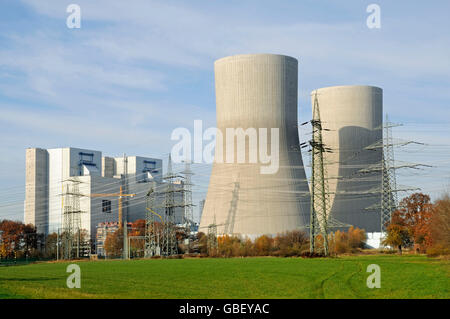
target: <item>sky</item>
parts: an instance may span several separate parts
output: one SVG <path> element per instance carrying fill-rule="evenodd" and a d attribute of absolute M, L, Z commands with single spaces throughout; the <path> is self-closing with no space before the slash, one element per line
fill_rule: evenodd
<path fill-rule="evenodd" d="M 404 125 L 393 129 L 395 137 L 400 140 L 415 140 L 426 144 L 396 149 L 396 160 L 427 164 L 433 166 L 423 170 L 403 170 L 398 172 L 398 182 L 402 185 L 417 187 L 436 198 L 450 185 L 450 21 L 448 17 L 450 2 L 444 1 L 376 1 L 297 0 L 291 1 L 247 0 L 209 1 L 160 1 L 138 0 L 130 1 L 96 0 L 1 0 L 0 9 L 0 218 L 23 219 L 23 207 L 25 176 L 25 149 L 29 147 L 53 148 L 69 146 L 103 151 L 103 155 L 118 156 L 124 154 L 166 158 L 175 142 L 170 140 L 170 134 L 177 127 L 192 128 L 195 119 L 202 119 L 205 127 L 215 126 L 214 60 L 228 55 L 248 53 L 273 53 L 293 56 L 299 60 L 299 123 L 311 119 L 310 92 L 319 87 L 356 84 L 371 85 L 383 87 L 384 110 L 392 121 Z M 194 181 L 197 185 L 194 201 L 204 198 L 208 183 L 208 167 L 199 165 Z M 69 29 L 66 24 L 68 4 L 77 3 L 81 9 L 81 28 Z M 380 6 L 381 28 L 367 28 L 367 6 L 373 2 Z M 300 131 L 302 142 L 307 137 Z"/>

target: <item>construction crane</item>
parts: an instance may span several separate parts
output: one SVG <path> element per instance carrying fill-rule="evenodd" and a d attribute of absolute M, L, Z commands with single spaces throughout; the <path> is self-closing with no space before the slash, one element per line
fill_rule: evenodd
<path fill-rule="evenodd" d="M 128 259 L 128 250 L 127 246 L 128 242 L 128 236 L 127 225 L 122 225 L 124 224 L 123 215 L 123 198 L 126 197 L 133 197 L 137 195 L 135 194 L 124 194 L 123 191 L 123 186 L 120 186 L 119 191 L 119 193 L 117 193 L 91 194 L 90 197 L 119 197 L 118 207 L 119 213 L 119 229 L 123 227 L 124 239 L 123 259 Z"/>
<path fill-rule="evenodd" d="M 90 197 L 119 197 L 118 207 L 119 215 L 119 227 L 120 229 L 123 225 L 123 205 L 122 201 L 123 197 L 133 197 L 137 195 L 135 194 L 124 194 L 123 192 L 123 188 L 124 187 L 120 186 L 119 193 L 109 193 L 97 194 L 99 193 L 90 194 Z"/>

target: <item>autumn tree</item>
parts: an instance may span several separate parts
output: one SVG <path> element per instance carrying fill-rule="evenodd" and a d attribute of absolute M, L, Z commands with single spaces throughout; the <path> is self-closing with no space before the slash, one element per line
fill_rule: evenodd
<path fill-rule="evenodd" d="M 273 243 L 273 238 L 270 237 L 266 235 L 262 235 L 255 239 L 254 245 L 255 249 L 255 252 L 260 256 L 265 256 L 269 255 L 272 249 Z"/>
<path fill-rule="evenodd" d="M 360 248 L 364 248 L 365 244 L 366 236 L 365 231 L 356 227 L 351 226 L 346 232 L 338 230 L 333 234 L 330 234 L 329 239 L 329 245 L 330 253 L 341 254 L 351 252 L 356 250 Z"/>
<path fill-rule="evenodd" d="M 432 204 L 428 195 L 420 193 L 415 193 L 405 198 L 400 202 L 398 210 L 393 213 L 390 224 L 387 228 L 387 233 L 386 244 L 392 246 L 397 247 L 401 253 L 401 247 L 411 246 L 413 244 L 417 244 L 424 248 L 431 245 L 430 227 L 432 212 Z"/>
<path fill-rule="evenodd" d="M 2 220 L 0 223 L 0 231 L 2 231 L 2 243 L 0 249 L 0 253 L 3 258 L 10 257 L 15 255 L 19 257 L 26 256 L 34 255 L 38 254 L 37 249 L 38 238 L 42 237 L 42 235 L 38 235 L 34 226 L 30 224 L 25 225 L 22 222 L 9 220 Z"/>
<path fill-rule="evenodd" d="M 108 234 L 104 243 L 104 248 L 107 255 L 108 256 L 113 257 L 117 257 L 121 256 L 123 248 L 123 230 L 124 229 L 120 228 L 115 231 L 116 232 L 110 233 Z"/>
<path fill-rule="evenodd" d="M 383 241 L 383 245 L 385 245 L 397 248 L 400 255 L 402 252 L 402 247 L 406 247 L 411 245 L 412 241 L 411 242 L 412 235 L 411 237 L 411 232 L 404 219 L 401 211 L 395 211 L 391 217 L 391 221 L 387 228 L 387 233 L 386 237 Z"/>
<path fill-rule="evenodd" d="M 305 232 L 297 230 L 289 231 L 278 235 L 274 238 L 273 243 L 273 249 L 275 250 L 274 254 L 280 256 L 289 256 L 300 255 L 302 250 L 309 248 L 309 236 Z M 308 245 L 308 247 L 305 246 Z"/>
<path fill-rule="evenodd" d="M 131 237 L 134 236 L 145 236 L 145 232 L 146 222 L 144 219 L 139 219 L 132 223 L 131 228 L 131 229 L 128 235 Z M 135 255 L 138 251 L 143 252 L 145 247 L 145 242 L 142 238 L 138 238 L 136 239 L 130 238 L 130 249 L 131 253 Z"/>
<path fill-rule="evenodd" d="M 433 247 L 437 255 L 442 254 L 447 254 L 450 249 L 450 197 L 448 194 L 437 200 L 433 206 L 432 211 L 431 221 L 429 227 L 430 235 Z M 429 252 L 427 249 L 427 255 Z"/>

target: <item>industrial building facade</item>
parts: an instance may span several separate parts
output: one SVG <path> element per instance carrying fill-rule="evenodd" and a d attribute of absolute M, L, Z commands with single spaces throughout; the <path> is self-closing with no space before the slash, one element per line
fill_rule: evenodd
<path fill-rule="evenodd" d="M 64 226 L 64 210 L 71 205 L 79 211 L 81 229 L 86 230 L 90 238 L 94 243 L 97 226 L 102 223 L 118 222 L 119 196 L 113 195 L 119 193 L 121 186 L 124 192 L 136 195 L 128 199 L 124 199 L 123 212 L 129 222 L 139 219 L 144 219 L 146 215 L 147 194 L 152 187 L 163 189 L 167 186 L 163 179 L 162 159 L 133 156 L 115 157 L 103 157 L 100 151 L 67 147 L 52 149 L 30 148 L 26 150 L 26 192 L 24 210 L 25 223 L 30 223 L 36 226 L 38 233 L 48 234 L 61 231 Z M 183 210 L 178 208 L 175 212 L 176 221 L 181 223 L 183 218 Z M 164 199 L 162 196 L 158 201 L 159 205 L 163 205 Z"/>

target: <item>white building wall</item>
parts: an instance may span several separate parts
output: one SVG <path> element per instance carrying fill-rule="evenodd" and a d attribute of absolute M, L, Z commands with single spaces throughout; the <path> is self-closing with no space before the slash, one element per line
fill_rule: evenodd
<path fill-rule="evenodd" d="M 61 226 L 62 218 L 62 211 L 63 199 L 62 195 L 63 191 L 63 186 L 62 182 L 63 178 L 63 157 L 64 149 L 48 149 L 49 157 L 49 201 L 49 212 L 48 216 L 49 220 L 49 233 L 58 232 L 58 230 Z"/>
<path fill-rule="evenodd" d="M 138 182 L 147 181 L 153 178 L 158 181 L 161 181 L 162 175 L 162 160 L 160 159 L 146 157 L 134 156 L 127 156 L 127 170 L 128 180 L 131 182 Z M 115 168 L 116 166 L 115 175 L 118 176 L 124 174 L 124 157 L 115 157 Z"/>
<path fill-rule="evenodd" d="M 25 224 L 32 224 L 35 226 L 38 233 L 46 233 L 48 228 L 48 154 L 47 150 L 38 148 L 28 148 L 26 151 L 26 174 L 24 213 L 24 218 Z"/>
<path fill-rule="evenodd" d="M 48 153 L 48 163 L 40 163 L 39 169 L 45 175 L 39 174 L 40 179 L 47 179 L 48 187 L 43 185 L 42 189 L 46 194 L 42 196 L 48 205 L 43 223 L 48 226 L 47 233 L 58 232 L 63 226 L 63 207 L 65 198 L 69 199 L 64 194 L 67 190 L 69 184 L 69 192 L 73 190 L 73 183 L 78 183 L 81 215 L 81 227 L 87 231 L 94 240 L 97 225 L 102 222 L 118 221 L 118 196 L 91 197 L 92 194 L 118 193 L 122 182 L 119 175 L 123 173 L 123 158 L 113 158 L 102 158 L 102 152 L 77 148 L 57 148 L 47 150 L 42 149 L 42 152 Z M 151 173 L 158 183 L 161 182 L 162 170 L 162 160 L 144 157 L 130 156 L 128 164 L 128 182 L 129 188 L 128 192 L 137 194 L 135 198 L 128 198 L 128 221 L 134 221 L 138 219 L 144 219 L 146 214 L 146 195 L 152 185 L 147 172 Z M 30 168 L 27 177 L 27 199 L 25 207 L 25 219 L 33 223 L 35 219 L 36 192 L 36 165 L 38 165 L 35 152 L 27 151 L 27 164 Z M 102 200 L 111 200 L 111 214 L 102 213 Z M 106 175 L 102 167 L 106 159 L 108 162 L 107 177 L 103 177 L 102 173 Z M 177 220 L 181 221 L 182 209 L 177 209 Z M 33 210 L 26 208 L 33 206 Z"/>
<path fill-rule="evenodd" d="M 102 157 L 101 152 L 91 150 L 75 148 L 58 148 L 48 150 L 49 154 L 49 232 L 56 232 L 62 227 L 63 217 L 63 205 L 65 186 L 70 177 L 88 175 L 101 176 Z M 89 162 L 91 158 L 92 165 L 83 164 L 83 161 Z M 84 218 L 81 223 L 85 223 Z"/>

